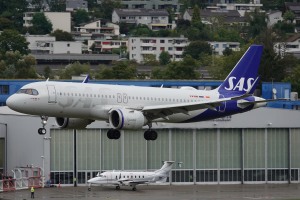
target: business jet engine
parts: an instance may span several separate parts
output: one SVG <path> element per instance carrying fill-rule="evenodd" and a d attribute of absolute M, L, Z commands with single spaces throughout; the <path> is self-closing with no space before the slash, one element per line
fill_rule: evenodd
<path fill-rule="evenodd" d="M 112 127 L 119 130 L 122 129 L 140 129 L 145 125 L 146 125 L 148 121 L 142 112 L 134 110 L 126 109 L 113 109 L 109 114 L 109 122 L 111 126 Z"/>
<path fill-rule="evenodd" d="M 95 121 L 93 120 L 88 119 L 72 118 L 66 118 L 59 117 L 55 118 L 57 124 L 59 128 L 74 129 L 81 129 L 85 128 L 85 127 Z"/>

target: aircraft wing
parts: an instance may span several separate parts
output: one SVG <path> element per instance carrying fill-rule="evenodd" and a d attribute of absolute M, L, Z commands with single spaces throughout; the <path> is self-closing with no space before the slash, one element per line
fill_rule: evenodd
<path fill-rule="evenodd" d="M 128 179 L 124 180 L 121 179 L 117 181 L 121 183 L 121 184 L 128 185 L 132 185 L 145 184 L 150 182 L 148 181 L 135 181 Z"/>
<path fill-rule="evenodd" d="M 199 102 L 192 102 L 184 103 L 172 104 L 160 105 L 146 106 L 141 109 L 145 114 L 147 116 L 151 118 L 151 119 L 160 118 L 168 119 L 168 116 L 174 114 L 179 113 L 183 113 L 187 115 L 189 115 L 189 111 L 192 111 L 202 109 L 209 109 L 216 110 L 216 107 L 220 106 L 222 102 L 224 102 L 232 100 L 237 100 L 245 98 L 251 95 L 247 94 L 239 95 L 241 96 L 236 96 L 214 100 L 207 100 Z"/>

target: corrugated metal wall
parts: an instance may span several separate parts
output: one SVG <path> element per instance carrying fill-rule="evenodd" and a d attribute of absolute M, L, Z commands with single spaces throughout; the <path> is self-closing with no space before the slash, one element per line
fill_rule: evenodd
<path fill-rule="evenodd" d="M 171 173 L 170 182 L 175 183 L 192 183 L 196 184 L 219 183 L 238 183 L 299 182 L 300 156 L 300 129 L 268 128 L 247 129 L 219 128 L 213 129 L 158 129 L 158 140 L 148 142 L 144 139 L 142 131 L 123 131 L 119 140 L 110 140 L 106 138 L 106 129 L 91 129 L 72 131 L 74 130 L 67 130 L 51 129 L 51 157 L 50 162 L 51 178 L 54 183 L 71 183 L 76 172 L 78 183 L 85 183 L 87 179 L 93 177 L 98 171 L 111 170 L 154 170 L 160 168 L 163 160 L 172 160 L 176 162 Z M 76 171 L 75 169 L 74 154 L 76 149 Z M 76 148 L 74 144 L 74 137 L 76 137 Z"/>

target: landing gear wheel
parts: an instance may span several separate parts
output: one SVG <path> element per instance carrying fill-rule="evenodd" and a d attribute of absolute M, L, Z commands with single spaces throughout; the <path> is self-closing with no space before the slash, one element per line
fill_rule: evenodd
<path fill-rule="evenodd" d="M 150 130 L 146 130 L 144 133 L 144 138 L 147 140 L 156 140 L 157 138 L 157 132 L 153 130 L 149 129 Z"/>
<path fill-rule="evenodd" d="M 132 190 L 135 191 L 136 191 L 136 187 L 133 187 Z"/>
<path fill-rule="evenodd" d="M 119 139 L 120 137 L 120 131 L 116 129 L 109 129 L 107 133 L 107 137 L 110 139 Z"/>
<path fill-rule="evenodd" d="M 88 188 L 88 191 L 91 191 L 91 188 Z"/>
<path fill-rule="evenodd" d="M 40 128 L 39 127 L 38 132 L 40 135 L 45 135 L 46 133 L 46 129 L 44 128 Z"/>
<path fill-rule="evenodd" d="M 120 186 L 116 186 L 116 190 L 119 190 L 120 188 Z"/>

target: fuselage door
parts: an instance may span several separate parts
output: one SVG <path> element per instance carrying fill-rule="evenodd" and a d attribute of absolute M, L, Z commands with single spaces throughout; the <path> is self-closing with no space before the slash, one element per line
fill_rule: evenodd
<path fill-rule="evenodd" d="M 47 85 L 48 93 L 48 103 L 56 103 L 56 90 L 54 85 Z"/>

